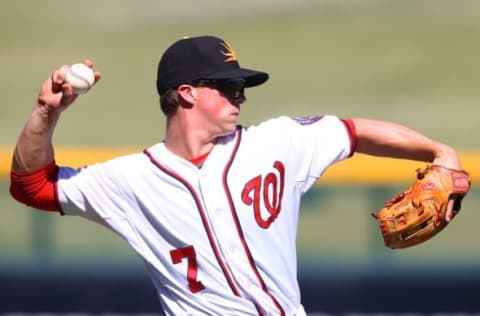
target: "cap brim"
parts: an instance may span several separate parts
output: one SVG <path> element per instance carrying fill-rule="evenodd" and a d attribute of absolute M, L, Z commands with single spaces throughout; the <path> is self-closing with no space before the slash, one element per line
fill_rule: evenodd
<path fill-rule="evenodd" d="M 269 79 L 269 75 L 267 73 L 259 71 L 243 68 L 236 68 L 238 69 L 233 69 L 221 72 L 222 73 L 217 73 L 207 76 L 202 79 L 226 79 L 241 78 L 245 80 L 245 87 L 252 87 L 260 85 L 264 83 Z"/>

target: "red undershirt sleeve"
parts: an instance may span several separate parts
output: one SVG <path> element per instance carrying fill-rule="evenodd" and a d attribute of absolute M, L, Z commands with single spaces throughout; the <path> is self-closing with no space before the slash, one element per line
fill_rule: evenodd
<path fill-rule="evenodd" d="M 349 157 L 353 156 L 356 150 L 357 144 L 357 137 L 355 125 L 352 119 L 341 119 L 342 122 L 346 128 L 349 136 L 350 142 L 350 153 Z"/>
<path fill-rule="evenodd" d="M 57 195 L 57 187 L 58 167 L 54 160 L 51 163 L 40 169 L 30 173 L 19 173 L 12 169 L 10 175 L 11 180 L 10 187 L 10 195 L 18 201 L 29 206 L 40 210 L 49 211 L 57 211 L 63 214 Z"/>

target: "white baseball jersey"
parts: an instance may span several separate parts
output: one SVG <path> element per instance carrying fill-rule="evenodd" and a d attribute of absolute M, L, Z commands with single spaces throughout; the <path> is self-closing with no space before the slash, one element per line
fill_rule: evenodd
<path fill-rule="evenodd" d="M 299 119 L 282 117 L 264 122 L 256 126 L 240 127 L 231 135 L 220 138 L 201 167 L 173 154 L 161 142 L 139 153 L 78 169 L 61 167 L 59 172 L 58 197 L 64 214 L 82 216 L 106 226 L 124 238 L 143 259 L 156 288 L 163 308 L 167 315 L 304 315 L 297 279 L 296 244 L 297 226 L 301 197 L 317 180 L 330 165 L 352 155 L 352 133 L 345 123 L 332 115 Z"/>

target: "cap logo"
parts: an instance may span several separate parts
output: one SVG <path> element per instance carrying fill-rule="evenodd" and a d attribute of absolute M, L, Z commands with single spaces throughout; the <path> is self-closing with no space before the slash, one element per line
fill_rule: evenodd
<path fill-rule="evenodd" d="M 227 50 L 225 51 L 221 50 L 221 52 L 226 58 L 224 61 L 224 62 L 237 61 L 237 57 L 236 54 L 230 46 L 224 42 L 223 41 L 222 46 Z"/>

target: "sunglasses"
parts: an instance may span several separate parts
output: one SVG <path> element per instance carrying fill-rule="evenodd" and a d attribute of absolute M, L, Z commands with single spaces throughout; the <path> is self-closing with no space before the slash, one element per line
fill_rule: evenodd
<path fill-rule="evenodd" d="M 230 79 L 214 80 L 200 79 L 202 80 L 195 81 L 194 84 L 200 86 L 204 86 L 213 88 L 219 91 L 231 100 L 236 100 L 240 98 L 244 98 L 245 79 Z"/>

